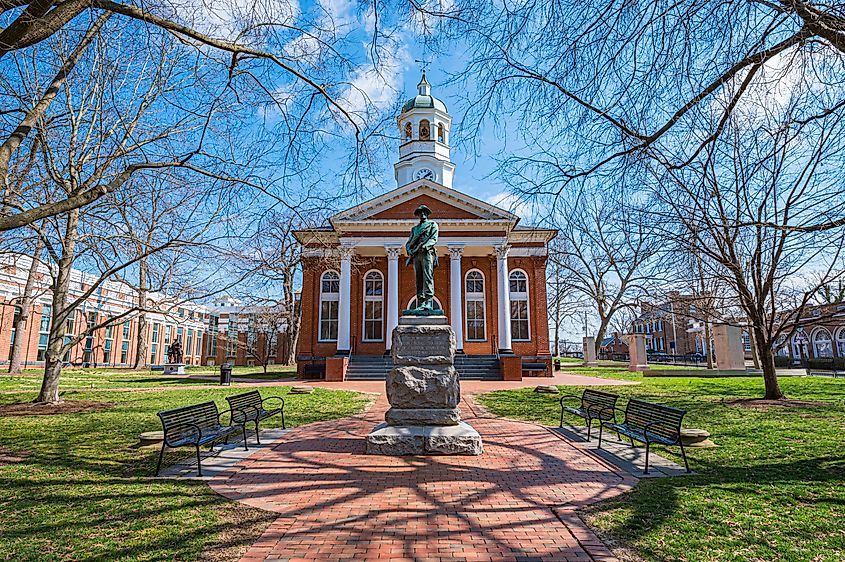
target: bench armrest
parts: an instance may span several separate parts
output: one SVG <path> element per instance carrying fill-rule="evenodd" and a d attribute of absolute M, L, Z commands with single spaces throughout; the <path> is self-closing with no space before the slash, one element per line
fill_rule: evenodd
<path fill-rule="evenodd" d="M 230 420 L 229 425 L 242 425 L 243 422 L 235 422 L 234 416 L 237 410 L 228 409 L 222 411 L 218 413 L 218 422 L 222 424 L 222 418 L 224 414 L 230 414 Z"/>
<path fill-rule="evenodd" d="M 242 424 L 250 420 L 249 414 L 246 409 L 253 409 L 255 418 L 258 418 L 259 410 L 254 406 L 250 405 L 246 405 L 238 408 L 233 408 L 224 412 L 231 412 L 232 416 L 231 419 L 233 424 Z M 243 420 L 239 421 L 235 420 L 235 413 L 239 413 L 243 415 Z"/>
<path fill-rule="evenodd" d="M 284 398 L 283 398 L 279 396 L 268 396 L 270 397 L 263 398 L 262 401 L 262 408 L 264 403 L 265 402 L 269 400 L 277 400 L 281 401 L 282 408 L 284 408 L 285 403 Z"/>
<path fill-rule="evenodd" d="M 580 401 L 582 400 L 582 397 L 571 393 L 565 393 L 561 392 L 560 394 L 561 394 L 559 401 L 562 407 L 564 399 L 568 398 L 572 398 L 576 399 Z"/>
<path fill-rule="evenodd" d="M 170 446 L 168 437 L 168 433 L 175 430 L 182 428 L 189 428 L 196 432 L 196 438 L 195 442 L 198 444 L 202 437 L 202 432 L 201 428 L 197 425 L 189 422 L 184 422 L 176 425 L 164 427 L 164 441 L 166 445 Z"/>

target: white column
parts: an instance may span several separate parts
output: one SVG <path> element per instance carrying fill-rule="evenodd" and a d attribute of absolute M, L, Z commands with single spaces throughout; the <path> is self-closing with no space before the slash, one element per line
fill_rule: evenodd
<path fill-rule="evenodd" d="M 348 355 L 350 351 L 351 291 L 351 264 L 353 251 L 351 247 L 342 247 L 340 251 L 341 260 L 340 265 L 339 317 L 337 351 L 339 355 Z"/>
<path fill-rule="evenodd" d="M 462 276 L 462 260 L 463 246 L 448 246 L 450 257 L 450 307 L 451 325 L 456 335 L 457 351 L 463 351 L 463 335 L 462 294 L 463 281 Z"/>
<path fill-rule="evenodd" d="M 508 353 L 512 352 L 512 342 L 510 316 L 510 309 L 509 286 L 508 278 L 509 272 L 507 257 L 510 249 L 510 245 L 505 244 L 495 247 L 497 258 L 497 281 L 498 303 L 499 352 Z"/>
<path fill-rule="evenodd" d="M 389 351 L 392 346 L 392 335 L 394 328 L 398 325 L 399 311 L 399 299 L 398 260 L 401 253 L 401 246 L 398 245 L 394 246 L 385 246 L 388 264 L 387 273 L 387 314 L 386 347 Z"/>

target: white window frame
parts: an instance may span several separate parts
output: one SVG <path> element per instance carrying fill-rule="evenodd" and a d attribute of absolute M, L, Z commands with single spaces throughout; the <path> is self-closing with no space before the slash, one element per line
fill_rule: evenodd
<path fill-rule="evenodd" d="M 338 327 L 337 334 L 339 331 L 339 301 L 340 275 L 338 271 L 334 270 L 326 270 L 321 275 L 319 281 L 318 333 L 318 341 L 325 343 L 333 343 L 337 342 L 337 337 L 331 339 L 323 337 L 323 301 L 337 302 L 338 317 L 335 321 Z M 323 292 L 323 285 L 325 278 L 330 273 L 337 276 L 337 280 L 338 292 Z"/>
<path fill-rule="evenodd" d="M 830 356 L 824 356 L 824 358 L 831 357 L 831 358 L 835 356 L 834 351 L 834 339 L 830 331 L 825 328 L 817 328 L 812 332 L 811 337 L 812 350 L 813 354 L 813 358 L 818 358 L 823 357 L 818 354 L 817 344 L 818 336 L 823 333 L 826 334 L 829 339 L 830 349 Z"/>
<path fill-rule="evenodd" d="M 487 341 L 487 320 L 486 297 L 487 286 L 486 279 L 483 272 L 478 269 L 471 269 L 465 274 L 463 279 L 464 287 L 465 329 L 465 341 L 470 342 L 482 342 Z M 475 302 L 481 302 L 482 306 L 481 309 L 484 314 L 482 327 L 483 339 L 470 338 L 470 328 L 469 305 L 470 301 Z M 477 272 L 481 276 L 482 289 L 480 293 L 476 292 L 471 293 L 467 290 L 467 286 L 469 275 Z"/>
<path fill-rule="evenodd" d="M 845 327 L 841 327 L 837 329 L 835 339 L 835 348 L 838 357 L 845 357 Z"/>
<path fill-rule="evenodd" d="M 528 273 L 521 269 L 513 269 L 509 272 L 508 279 L 508 289 L 510 297 L 511 309 L 508 313 L 511 324 L 511 331 L 513 335 L 517 332 L 514 330 L 513 303 L 517 301 L 524 301 L 526 305 L 525 312 L 526 310 L 527 338 L 522 338 L 512 337 L 512 341 L 525 342 L 531 341 L 531 336 L 532 332 L 531 325 L 529 279 Z M 525 288 L 525 292 L 511 291 L 511 277 L 515 274 L 521 274 L 524 276 Z"/>
<path fill-rule="evenodd" d="M 380 342 L 384 341 L 384 301 L 385 285 L 384 276 L 380 270 L 373 269 L 366 272 L 363 278 L 363 300 L 364 302 L 362 312 L 362 341 L 367 342 Z M 368 295 L 367 287 L 368 279 L 373 274 L 378 276 L 378 280 L 381 284 L 380 295 Z M 381 303 L 381 314 L 379 318 L 367 318 L 367 303 Z M 373 339 L 367 338 L 367 322 L 378 322 L 380 326 L 379 335 L 378 339 Z"/>

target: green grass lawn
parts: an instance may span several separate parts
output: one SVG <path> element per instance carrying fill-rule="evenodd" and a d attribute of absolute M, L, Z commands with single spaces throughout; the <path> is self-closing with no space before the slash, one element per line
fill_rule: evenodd
<path fill-rule="evenodd" d="M 159 371 L 121 369 L 111 368 L 64 368 L 60 381 L 60 390 L 92 390 L 116 388 L 175 387 L 197 385 L 208 385 L 209 381 L 179 377 L 165 376 Z M 244 379 L 283 380 L 290 379 L 296 376 L 295 367 L 275 365 L 270 365 L 266 376 L 261 367 L 238 366 L 233 368 L 233 380 Z M 43 369 L 26 369 L 21 376 L 11 376 L 0 372 L 0 391 L 32 391 L 37 392 L 40 388 L 43 375 Z M 195 366 L 186 368 L 186 374 L 193 375 L 219 376 L 219 367 Z"/>
<path fill-rule="evenodd" d="M 684 426 L 708 429 L 719 448 L 687 450 L 694 476 L 642 480 L 632 491 L 584 510 L 586 521 L 606 537 L 650 561 L 793 561 L 832 562 L 845 560 L 845 380 L 797 377 L 781 378 L 781 386 L 789 398 L 823 403 L 817 406 L 753 409 L 731 402 L 763 395 L 761 378 L 669 379 L 649 379 L 620 369 L 567 369 L 582 374 L 642 381 L 641 385 L 616 387 L 611 390 L 625 397 L 634 396 L 687 409 Z M 522 390 L 492 392 L 481 397 L 482 403 L 495 414 L 558 426 L 560 413 L 558 397 Z M 677 449 L 657 448 L 657 453 L 681 462 Z M 572 416 L 570 423 L 584 422 Z M 579 391 L 567 386 L 564 391 Z"/>
<path fill-rule="evenodd" d="M 232 548 L 252 544 L 273 515 L 223 499 L 202 483 L 153 479 L 158 447 L 137 448 L 139 432 L 161 429 L 156 411 L 213 399 L 225 410 L 225 396 L 240 392 L 236 387 L 209 390 L 185 388 L 180 390 L 132 392 L 118 392 L 105 390 L 65 391 L 65 400 L 89 400 L 115 403 L 115 408 L 93 413 L 11 417 L 0 416 L 0 560 L 175 560 L 218 559 Z M 286 422 L 290 426 L 351 415 L 362 410 L 367 399 L 358 393 L 317 389 L 312 394 L 286 396 Z M 33 400 L 31 392 L 0 395 L 0 405 Z M 187 448 L 166 455 L 166 462 L 175 462 L 191 453 Z M 262 395 L 287 395 L 288 387 L 263 388 Z M 280 424 L 279 417 L 268 420 L 267 427 Z"/>

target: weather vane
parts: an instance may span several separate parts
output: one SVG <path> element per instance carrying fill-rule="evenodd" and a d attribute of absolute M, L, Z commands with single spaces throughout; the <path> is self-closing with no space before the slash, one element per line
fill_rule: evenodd
<path fill-rule="evenodd" d="M 426 71 L 431 63 L 431 61 L 420 59 L 415 59 L 415 63 L 420 63 L 421 69 L 424 71 Z"/>

